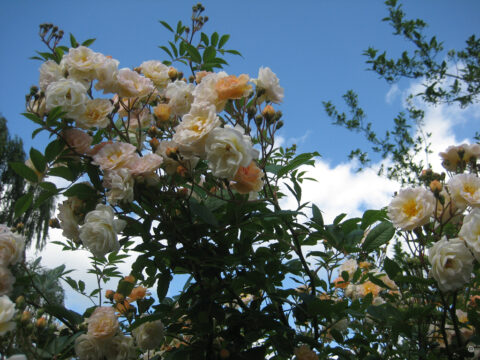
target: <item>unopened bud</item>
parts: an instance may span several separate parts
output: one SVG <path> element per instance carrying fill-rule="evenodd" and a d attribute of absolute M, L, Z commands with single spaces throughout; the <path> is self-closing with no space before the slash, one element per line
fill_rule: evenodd
<path fill-rule="evenodd" d="M 176 79 L 178 75 L 178 71 L 175 68 L 171 67 L 170 66 L 168 73 L 169 78 L 173 81 L 174 80 Z"/>
<path fill-rule="evenodd" d="M 105 297 L 110 300 L 113 300 L 114 296 L 114 294 L 115 294 L 113 290 L 107 290 L 105 294 Z"/>
<path fill-rule="evenodd" d="M 60 224 L 58 219 L 56 218 L 51 218 L 49 221 L 49 227 L 54 228 L 60 228 Z"/>
<path fill-rule="evenodd" d="M 18 308 L 22 308 L 25 304 L 25 300 L 24 296 L 20 296 L 18 297 L 17 297 L 15 301 L 16 305 Z"/>
<path fill-rule="evenodd" d="M 166 151 L 165 152 L 167 157 L 171 158 L 175 160 L 178 160 L 178 148 L 176 147 L 167 147 Z"/>
<path fill-rule="evenodd" d="M 223 347 L 220 351 L 220 355 L 219 353 L 221 359 L 225 359 L 229 358 L 230 354 L 229 350 L 224 348 Z"/>
<path fill-rule="evenodd" d="M 273 119 L 275 115 L 275 111 L 273 107 L 270 105 L 268 105 L 263 109 L 262 114 L 267 120 L 268 121 L 272 120 Z"/>
<path fill-rule="evenodd" d="M 28 311 L 24 311 L 21 316 L 21 322 L 26 323 L 27 323 L 31 320 L 32 316 L 30 312 Z"/>
<path fill-rule="evenodd" d="M 255 122 L 258 128 L 259 127 L 260 127 L 263 121 L 263 117 L 260 115 L 256 115 L 255 118 Z"/>
<path fill-rule="evenodd" d="M 437 194 L 441 192 L 443 188 L 443 186 L 441 182 L 437 180 L 432 180 L 434 181 L 430 182 L 430 188 L 433 193 L 437 193 Z"/>
<path fill-rule="evenodd" d="M 19 222 L 16 226 L 15 228 L 17 229 L 15 230 L 19 232 L 23 230 L 24 226 L 25 225 L 21 222 Z"/>
<path fill-rule="evenodd" d="M 136 280 L 134 276 L 130 275 L 126 276 L 125 276 L 123 280 L 124 281 L 134 284 Z"/>
<path fill-rule="evenodd" d="M 255 116 L 256 112 L 256 108 L 254 106 L 250 106 L 247 110 L 247 114 L 249 119 L 253 119 Z"/>
<path fill-rule="evenodd" d="M 157 128 L 155 126 L 151 126 L 148 130 L 148 135 L 152 137 L 152 138 L 156 136 L 158 131 L 157 132 Z"/>
<path fill-rule="evenodd" d="M 45 328 L 46 324 L 47 326 L 47 321 L 45 317 L 42 317 L 38 318 L 36 322 L 36 326 L 41 329 Z"/>
<path fill-rule="evenodd" d="M 195 80 L 195 78 L 192 74 L 190 77 L 189 75 L 188 81 L 189 83 L 193 83 Z"/>
<path fill-rule="evenodd" d="M 153 109 L 155 115 L 158 119 L 159 121 L 164 122 L 168 121 L 170 117 L 171 111 L 171 109 L 169 105 L 167 104 L 159 104 Z"/>
<path fill-rule="evenodd" d="M 177 174 L 181 175 L 179 176 L 185 177 L 187 173 L 187 169 L 184 166 L 180 165 L 179 165 L 176 170 Z"/>
<path fill-rule="evenodd" d="M 124 301 L 125 299 L 124 295 L 120 293 L 115 293 L 113 297 L 114 301 L 118 303 L 120 303 Z"/>
<path fill-rule="evenodd" d="M 283 121 L 278 121 L 276 125 L 276 130 L 278 130 L 282 128 L 284 124 Z"/>
<path fill-rule="evenodd" d="M 152 147 L 153 152 L 155 152 L 158 147 L 160 143 L 158 139 L 156 138 L 152 138 L 149 142 L 151 147 Z"/>

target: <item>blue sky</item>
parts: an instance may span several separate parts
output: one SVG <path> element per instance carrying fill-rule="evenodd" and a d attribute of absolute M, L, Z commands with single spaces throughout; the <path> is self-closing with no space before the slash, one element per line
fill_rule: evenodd
<path fill-rule="evenodd" d="M 255 78 L 260 66 L 268 66 L 277 74 L 285 91 L 284 103 L 279 108 L 283 112 L 285 125 L 281 132 L 284 143 L 297 142 L 301 151 L 318 151 L 323 155 L 311 172 L 320 182 L 304 184 L 304 194 L 324 211 L 328 222 L 341 212 L 357 215 L 365 208 L 379 208 L 385 206 L 399 185 L 376 176 L 374 169 L 356 175 L 355 165 L 346 160 L 351 149 L 363 144 L 359 136 L 333 126 L 323 110 L 322 101 L 332 100 L 336 104 L 342 104 L 341 96 L 349 89 L 357 90 L 362 105 L 375 129 L 382 132 L 393 124 L 393 119 L 402 108 L 402 100 L 406 92 L 419 87 L 418 82 L 404 81 L 393 87 L 368 70 L 362 52 L 371 45 L 394 55 L 409 47 L 403 39 L 393 36 L 389 25 L 380 20 L 388 15 L 383 1 L 374 0 L 364 1 L 353 0 L 255 1 L 208 0 L 203 2 L 210 20 L 202 31 L 232 35 L 226 47 L 239 50 L 244 57 L 227 56 L 230 66 L 224 69 L 230 74 L 246 73 Z M 0 16 L 0 37 L 3 50 L 0 59 L 0 111 L 8 120 L 10 132 L 20 136 L 24 141 L 26 152 L 32 145 L 42 151 L 47 143 L 46 137 L 39 136 L 32 141 L 33 124 L 19 114 L 24 112 L 24 97 L 31 85 L 37 84 L 40 62 L 28 59 L 36 50 L 45 51 L 38 37 L 38 24 L 45 22 L 55 23 L 68 34 L 73 33 L 78 40 L 97 38 L 91 49 L 118 59 L 121 67 L 133 67 L 152 59 L 165 60 L 167 56 L 158 47 L 170 40 L 170 33 L 159 24 L 158 19 L 174 24 L 179 20 L 188 22 L 194 1 L 139 0 L 135 1 L 85 0 L 81 1 L 49 0 L 3 1 Z M 477 31 L 480 17 L 480 1 L 422 0 L 403 4 L 408 16 L 422 18 L 430 25 L 426 34 L 437 36 L 447 49 L 463 47 L 466 39 Z M 441 106 L 427 109 L 427 130 L 433 131 L 437 152 L 452 144 L 472 137 L 475 130 L 479 130 L 480 108 L 475 105 L 465 112 L 453 107 Z M 80 269 L 84 267 L 87 254 L 59 254 L 60 249 L 53 245 L 43 253 L 45 265 L 50 267 L 65 263 L 70 267 Z M 77 309 L 89 304 L 69 293 L 68 301 Z M 50 238 L 61 237 L 60 232 L 54 230 Z M 283 205 L 294 206 L 288 198 Z M 128 265 L 121 269 L 128 274 Z"/>
<path fill-rule="evenodd" d="M 269 66 L 279 77 L 286 94 L 284 104 L 280 107 L 284 114 L 285 126 L 282 133 L 286 139 L 302 139 L 301 149 L 305 151 L 317 150 L 327 159 L 336 163 L 344 160 L 350 149 L 360 141 L 360 137 L 331 125 L 320 103 L 329 99 L 340 105 L 342 93 L 351 88 L 358 91 L 361 103 L 376 129 L 382 130 L 389 126 L 402 104 L 399 97 L 390 104 L 385 103 L 385 95 L 391 87 L 366 69 L 362 52 L 370 45 L 397 55 L 407 44 L 404 40 L 393 36 L 390 26 L 380 20 L 388 14 L 382 1 L 303 1 L 295 3 L 288 1 L 242 1 L 203 1 L 210 20 L 203 31 L 231 34 L 228 46 L 242 52 L 243 58 L 231 56 L 227 59 L 231 65 L 225 70 L 232 74 L 246 73 L 255 78 L 260 66 Z M 158 47 L 170 39 L 170 33 L 158 23 L 159 18 L 175 24 L 178 20 L 188 21 L 193 1 L 87 1 L 77 2 L 48 0 L 44 1 L 23 0 L 3 2 L 0 17 L 0 34 L 3 51 L 0 61 L 1 76 L 3 83 L 0 92 L 0 111 L 9 121 L 10 131 L 24 138 L 27 152 L 30 145 L 43 149 L 46 142 L 45 136 L 32 141 L 30 136 L 34 126 L 19 114 L 24 111 L 24 97 L 30 86 L 37 83 L 40 62 L 27 59 L 37 50 L 45 51 L 38 37 L 38 25 L 43 22 L 51 22 L 63 29 L 67 35 L 71 32 L 80 40 L 98 38 L 91 48 L 119 59 L 121 67 L 132 67 L 151 59 L 166 59 L 165 54 Z M 480 2 L 472 0 L 458 2 L 425 0 L 406 3 L 404 7 L 409 16 L 424 18 L 430 25 L 428 33 L 437 35 L 447 49 L 461 47 L 467 37 L 477 30 L 480 18 Z M 466 130 L 460 125 L 456 130 L 463 135 Z M 401 87 L 409 84 L 400 83 Z"/>

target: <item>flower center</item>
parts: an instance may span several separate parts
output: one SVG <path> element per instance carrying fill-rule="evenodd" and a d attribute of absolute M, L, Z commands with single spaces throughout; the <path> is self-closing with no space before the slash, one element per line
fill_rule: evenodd
<path fill-rule="evenodd" d="M 414 199 L 410 199 L 403 205 L 402 209 L 405 214 L 409 217 L 413 217 L 417 215 L 419 211 L 419 208 L 417 208 L 417 205 L 415 200 Z"/>
<path fill-rule="evenodd" d="M 448 258 L 444 266 L 444 267 L 448 269 L 449 268 L 453 268 L 454 264 L 453 259 L 449 258 Z"/>
<path fill-rule="evenodd" d="M 475 187 L 470 184 L 465 184 L 463 190 L 465 191 L 463 192 L 469 193 L 472 197 L 476 191 Z"/>

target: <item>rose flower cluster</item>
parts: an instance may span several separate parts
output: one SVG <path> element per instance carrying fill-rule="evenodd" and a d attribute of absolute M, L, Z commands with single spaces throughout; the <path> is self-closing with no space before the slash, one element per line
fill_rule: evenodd
<path fill-rule="evenodd" d="M 27 104 L 28 111 L 43 119 L 53 112 L 62 111 L 61 123 L 53 132 L 66 143 L 67 162 L 76 159 L 98 167 L 104 192 L 103 202 L 93 204 L 76 196 L 70 196 L 58 206 L 59 224 L 66 238 L 85 247 L 98 259 L 121 248 L 118 237 L 126 225 L 126 221 L 118 218 L 119 209 L 135 201 L 135 185 L 139 183 L 156 184 L 164 177 L 177 176 L 203 179 L 207 176 L 213 177 L 233 191 L 254 198 L 263 187 L 264 173 L 258 162 L 260 154 L 250 135 L 250 126 L 222 112 L 235 101 L 243 100 L 244 104 L 262 113 L 265 122 L 274 123 L 275 112 L 271 103 L 281 103 L 284 95 L 277 76 L 268 68 L 260 68 L 257 79 L 251 79 L 246 73 L 236 76 L 221 72 L 196 71 L 187 82 L 181 72 L 156 60 L 145 61 L 134 69 L 119 68 L 119 61 L 83 46 L 69 49 L 59 63 L 51 60 L 44 62 L 40 67 L 39 94 Z M 80 359 L 97 359 L 117 348 L 127 347 L 132 340 L 119 335 L 117 320 L 109 308 L 97 308 L 88 321 L 88 332 L 77 340 L 75 348 Z M 142 349 L 151 349 L 152 340 L 146 335 L 161 326 L 147 323 L 135 332 L 137 345 Z M 46 168 L 45 173 L 66 161 L 59 157 Z M 200 162 L 207 165 L 195 173 Z M 94 187 L 86 181 L 85 186 Z"/>

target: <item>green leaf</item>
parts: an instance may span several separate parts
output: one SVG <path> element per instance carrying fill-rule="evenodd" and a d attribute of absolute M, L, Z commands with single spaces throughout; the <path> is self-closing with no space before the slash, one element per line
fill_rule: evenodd
<path fill-rule="evenodd" d="M 314 204 L 312 204 L 312 220 L 320 226 L 323 227 L 324 225 L 323 217 L 319 208 Z"/>
<path fill-rule="evenodd" d="M 193 214 L 197 216 L 203 221 L 208 224 L 216 227 L 218 226 L 218 222 L 214 214 L 204 205 L 200 203 L 192 197 L 190 200 L 190 208 Z"/>
<path fill-rule="evenodd" d="M 39 128 L 35 130 L 32 132 L 32 139 L 34 139 L 38 133 L 39 133 L 44 130 L 43 128 Z"/>
<path fill-rule="evenodd" d="M 362 246 L 362 250 L 369 252 L 379 248 L 381 246 L 388 242 L 395 234 L 395 230 L 390 222 L 384 221 L 379 224 L 370 231 L 367 236 Z"/>
<path fill-rule="evenodd" d="M 31 113 L 23 113 L 21 114 L 30 120 L 38 124 L 39 125 L 43 126 L 44 124 L 43 120 L 35 114 Z"/>
<path fill-rule="evenodd" d="M 216 51 L 215 48 L 216 47 L 210 46 L 206 48 L 203 54 L 203 62 L 206 63 L 207 63 L 214 59 L 216 55 Z"/>
<path fill-rule="evenodd" d="M 64 141 L 61 139 L 56 139 L 54 140 L 48 144 L 45 150 L 45 157 L 48 162 L 55 160 L 58 155 L 62 152 L 65 147 Z"/>
<path fill-rule="evenodd" d="M 12 169 L 19 175 L 27 180 L 31 182 L 38 182 L 38 177 L 34 170 L 33 170 L 29 167 L 23 163 L 19 162 L 10 162 L 9 164 Z"/>
<path fill-rule="evenodd" d="M 16 201 L 15 206 L 15 217 L 17 218 L 23 214 L 30 206 L 33 200 L 33 193 L 27 193 L 22 196 Z"/>
<path fill-rule="evenodd" d="M 281 169 L 278 171 L 277 175 L 279 178 L 292 171 L 302 165 L 314 165 L 315 160 L 313 158 L 316 156 L 320 156 L 318 152 L 314 152 L 312 153 L 304 153 L 297 156 Z"/>
<path fill-rule="evenodd" d="M 59 106 L 58 106 L 49 111 L 49 112 L 46 123 L 47 123 L 47 126 L 53 126 L 57 120 L 67 113 L 68 112 L 63 111 L 61 107 Z"/>
<path fill-rule="evenodd" d="M 387 257 L 384 260 L 384 265 L 383 267 L 386 273 L 389 277 L 390 279 L 394 279 L 395 277 L 401 270 L 400 266 L 394 261 Z"/>
<path fill-rule="evenodd" d="M 117 292 L 125 296 L 125 297 L 129 296 L 135 285 L 136 284 L 127 281 L 121 280 L 120 281 L 117 290 Z"/>
<path fill-rule="evenodd" d="M 204 33 L 202 31 L 201 36 L 201 41 L 203 41 L 206 47 L 207 46 L 209 45 L 209 40 L 208 36 Z"/>
<path fill-rule="evenodd" d="M 73 181 L 77 178 L 76 177 L 72 171 L 72 170 L 67 167 L 61 166 L 63 167 L 56 167 L 49 170 L 48 175 L 50 176 L 54 176 L 61 177 L 69 181 Z"/>
<path fill-rule="evenodd" d="M 43 190 L 36 198 L 33 207 L 35 209 L 39 208 L 44 202 L 56 194 L 56 191 L 55 193 L 48 190 Z"/>
<path fill-rule="evenodd" d="M 159 301 L 162 301 L 165 297 L 167 295 L 170 283 L 172 276 L 167 272 L 163 272 L 158 278 L 157 289 L 157 293 Z"/>
<path fill-rule="evenodd" d="M 231 35 L 226 34 L 224 35 L 220 38 L 220 40 L 218 44 L 218 48 L 222 48 L 225 43 L 229 40 L 230 36 Z"/>
<path fill-rule="evenodd" d="M 94 38 L 89 39 L 85 40 L 82 44 L 82 46 L 86 46 L 87 47 L 94 43 L 97 40 Z"/>
<path fill-rule="evenodd" d="M 173 56 L 169 49 L 165 46 L 159 46 L 159 48 L 161 48 L 163 50 L 173 59 Z"/>
<path fill-rule="evenodd" d="M 241 53 L 239 51 L 235 50 L 225 50 L 225 52 L 236 55 L 241 56 L 243 57 Z"/>
<path fill-rule="evenodd" d="M 39 172 L 43 173 L 45 170 L 47 162 L 45 158 L 41 152 L 32 147 L 30 151 L 30 158 L 35 167 Z"/>
<path fill-rule="evenodd" d="M 211 45 L 215 47 L 217 45 L 219 38 L 219 34 L 216 32 L 214 32 L 211 36 Z"/>
<path fill-rule="evenodd" d="M 161 20 L 159 20 L 160 25 L 161 24 L 167 29 L 171 32 L 173 33 L 174 31 L 170 25 L 166 22 Z"/>
<path fill-rule="evenodd" d="M 79 198 L 79 199 L 86 200 L 98 197 L 97 192 L 94 188 L 89 185 L 82 183 L 77 183 L 79 184 L 75 184 L 63 193 L 66 197 L 75 196 Z"/>
<path fill-rule="evenodd" d="M 48 304 L 44 306 L 46 312 L 51 315 L 59 319 L 63 319 L 68 321 L 71 325 L 77 325 L 83 322 L 83 317 L 79 314 L 71 310 L 69 310 L 60 305 L 50 304 Z"/>
<path fill-rule="evenodd" d="M 170 41 L 169 42 L 170 46 L 172 50 L 175 55 L 175 57 L 178 57 L 178 51 L 174 43 Z"/>
<path fill-rule="evenodd" d="M 55 184 L 50 182 L 43 182 L 39 183 L 39 186 L 47 191 L 51 192 L 52 193 L 57 193 L 58 190 Z"/>
<path fill-rule="evenodd" d="M 202 62 L 202 58 L 197 48 L 186 42 L 181 42 L 186 45 L 184 45 L 186 50 L 190 56 L 192 61 L 196 63 L 200 63 Z"/>
<path fill-rule="evenodd" d="M 76 48 L 80 45 L 79 44 L 72 33 L 70 33 L 70 43 L 72 48 Z"/>
<path fill-rule="evenodd" d="M 367 227 L 378 221 L 383 221 L 387 219 L 386 212 L 385 210 L 366 210 L 362 217 L 361 228 L 365 230 Z"/>

